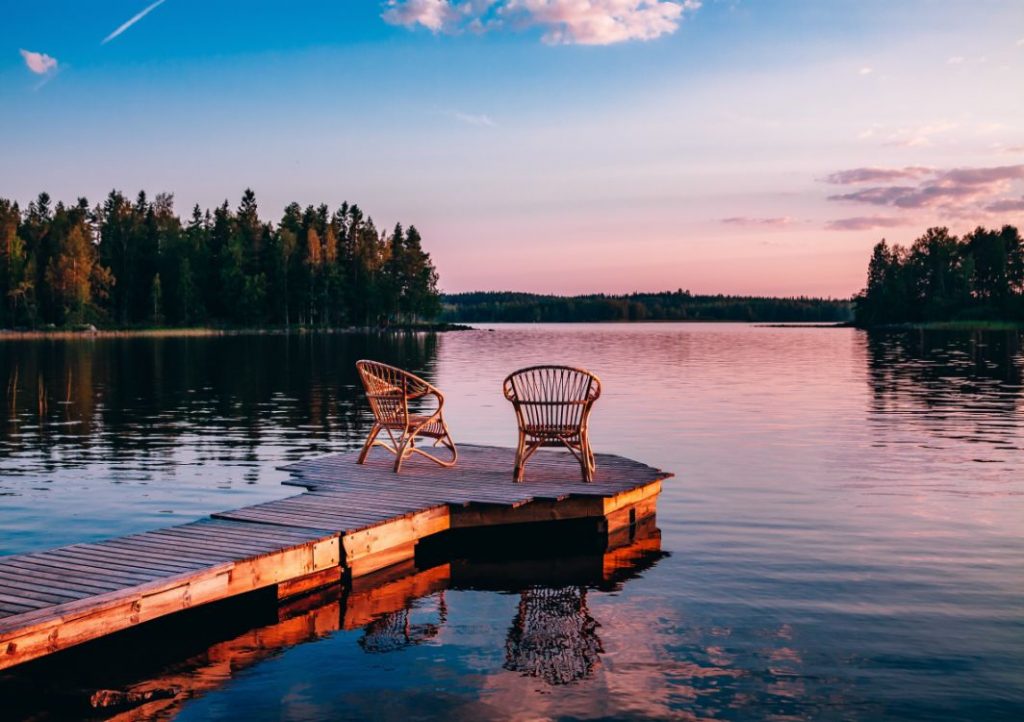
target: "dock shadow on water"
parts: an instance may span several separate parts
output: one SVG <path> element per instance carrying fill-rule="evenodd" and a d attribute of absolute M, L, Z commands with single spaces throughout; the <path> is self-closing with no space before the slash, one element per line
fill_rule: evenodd
<path fill-rule="evenodd" d="M 0 699 L 4 699 L 4 718 L 42 720 L 75 719 L 158 720 L 174 718 L 187 709 L 189 703 L 214 694 L 261 663 L 275 658 L 301 674 L 302 659 L 289 660 L 290 653 L 302 644 L 319 643 L 336 646 L 335 654 L 351 658 L 363 655 L 368 666 L 386 665 L 398 679 L 413 675 L 401 667 L 414 661 L 409 650 L 432 647 L 439 652 L 467 634 L 459 613 L 463 602 L 449 603 L 452 597 L 491 593 L 514 600 L 508 618 L 495 618 L 493 634 L 504 633 L 504 645 L 492 651 L 494 668 L 478 670 L 483 675 L 510 675 L 532 686 L 552 689 L 588 679 L 602 663 L 601 614 L 588 608 L 588 596 L 615 594 L 666 556 L 653 515 L 611 536 L 594 532 L 592 524 L 535 523 L 524 540 L 522 528 L 506 527 L 453 531 L 425 540 L 414 560 L 279 604 L 272 588 L 169 616 L 0 673 Z M 314 718 L 365 718 L 372 710 L 353 710 L 350 701 L 318 708 Z M 242 705 L 239 716 L 251 719 L 265 716 Z"/>

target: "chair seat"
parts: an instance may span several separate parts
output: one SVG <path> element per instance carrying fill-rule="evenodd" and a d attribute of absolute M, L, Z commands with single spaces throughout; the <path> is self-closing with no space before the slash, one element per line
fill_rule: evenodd
<path fill-rule="evenodd" d="M 565 446 L 580 463 L 583 480 L 592 482 L 596 464 L 589 440 L 588 421 L 592 405 L 600 395 L 601 383 L 597 376 L 584 369 L 555 365 L 543 365 L 521 369 L 510 374 L 503 383 L 503 394 L 513 405 L 519 428 L 519 435 L 513 479 L 518 482 L 523 480 L 523 466 L 540 447 Z"/>
<path fill-rule="evenodd" d="M 447 431 L 443 423 L 440 419 L 436 418 L 418 431 L 417 435 L 435 438 L 442 438 L 447 436 Z M 426 421 L 430 418 L 429 416 L 409 414 L 408 419 L 408 426 L 398 421 L 386 421 L 381 423 L 382 427 L 400 430 L 404 430 L 408 428 L 413 428 Z"/>
<path fill-rule="evenodd" d="M 399 472 L 404 460 L 414 455 L 424 456 L 443 467 L 452 467 L 457 461 L 457 448 L 443 419 L 442 410 L 444 398 L 440 391 L 424 380 L 405 370 L 382 363 L 363 359 L 356 364 L 374 419 L 374 423 L 357 461 L 363 465 L 372 447 L 380 446 L 396 456 L 394 471 Z M 421 437 L 434 440 L 433 446 L 443 445 L 450 453 L 450 459 L 439 458 L 426 449 L 430 444 L 419 445 L 415 442 Z M 425 400 L 423 410 L 428 413 L 410 414 L 410 401 Z M 383 430 L 389 440 L 377 438 Z M 435 402 L 437 407 L 431 413 L 430 408 Z"/>
<path fill-rule="evenodd" d="M 525 425 L 523 431 L 528 435 L 536 437 L 549 437 L 553 438 L 570 437 L 574 438 L 579 436 L 581 428 L 577 425 Z"/>

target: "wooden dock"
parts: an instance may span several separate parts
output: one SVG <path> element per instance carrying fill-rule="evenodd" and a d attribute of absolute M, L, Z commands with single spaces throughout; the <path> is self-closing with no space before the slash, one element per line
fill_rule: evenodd
<path fill-rule="evenodd" d="M 450 530 L 562 520 L 592 520 L 598 530 L 613 534 L 653 514 L 662 480 L 671 475 L 622 456 L 597 455 L 598 470 L 593 484 L 581 483 L 576 460 L 561 452 L 540 452 L 530 462 L 525 483 L 512 483 L 513 449 L 461 445 L 458 466 L 446 470 L 424 460 L 410 462 L 395 476 L 388 455 L 377 452 L 363 465 L 355 464 L 355 453 L 332 455 L 283 467 L 293 476 L 287 483 L 306 489 L 295 496 L 212 515 L 209 519 L 133 535 L 27 554 L 0 557 L 0 670 L 182 610 L 275 585 L 278 598 L 292 597 L 348 578 L 353 579 L 413 559 L 418 541 Z"/>

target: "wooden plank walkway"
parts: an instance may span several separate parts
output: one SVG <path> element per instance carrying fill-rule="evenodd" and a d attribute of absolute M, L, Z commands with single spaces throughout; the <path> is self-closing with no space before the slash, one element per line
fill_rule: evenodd
<path fill-rule="evenodd" d="M 397 476 L 391 470 L 392 457 L 378 450 L 364 465 L 355 464 L 356 453 L 332 455 L 283 467 L 294 477 L 285 482 L 307 490 L 291 497 L 224 512 L 196 522 L 93 543 L 73 545 L 35 553 L 0 557 L 0 670 L 180 610 L 275 585 L 281 599 L 341 580 L 343 573 L 354 578 L 413 558 L 418 540 L 450 529 L 592 517 L 610 533 L 653 513 L 662 480 L 671 475 L 621 456 L 597 455 L 598 470 L 593 484 L 581 483 L 577 463 L 566 453 L 538 452 L 528 465 L 525 483 L 512 483 L 513 449 L 461 445 L 458 465 L 446 470 L 424 459 L 412 459 Z"/>

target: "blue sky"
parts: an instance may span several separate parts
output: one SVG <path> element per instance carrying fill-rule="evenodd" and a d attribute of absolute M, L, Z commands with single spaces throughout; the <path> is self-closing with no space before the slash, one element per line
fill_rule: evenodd
<path fill-rule="evenodd" d="M 237 200 L 245 187 L 253 186 L 265 218 L 277 218 L 286 203 L 358 202 L 382 225 L 416 223 L 434 255 L 445 290 L 514 289 L 566 292 L 650 290 L 683 287 L 699 291 L 847 295 L 862 286 L 869 247 L 882 236 L 908 242 L 929 225 L 971 226 L 1024 221 L 1024 2 L 680 0 L 433 0 L 214 3 L 166 0 L 107 42 L 102 42 L 150 4 L 121 2 L 11 4 L 0 27 L 1 195 L 26 202 L 43 189 L 60 199 L 100 199 L 111 189 L 174 192 L 179 210 Z"/>

